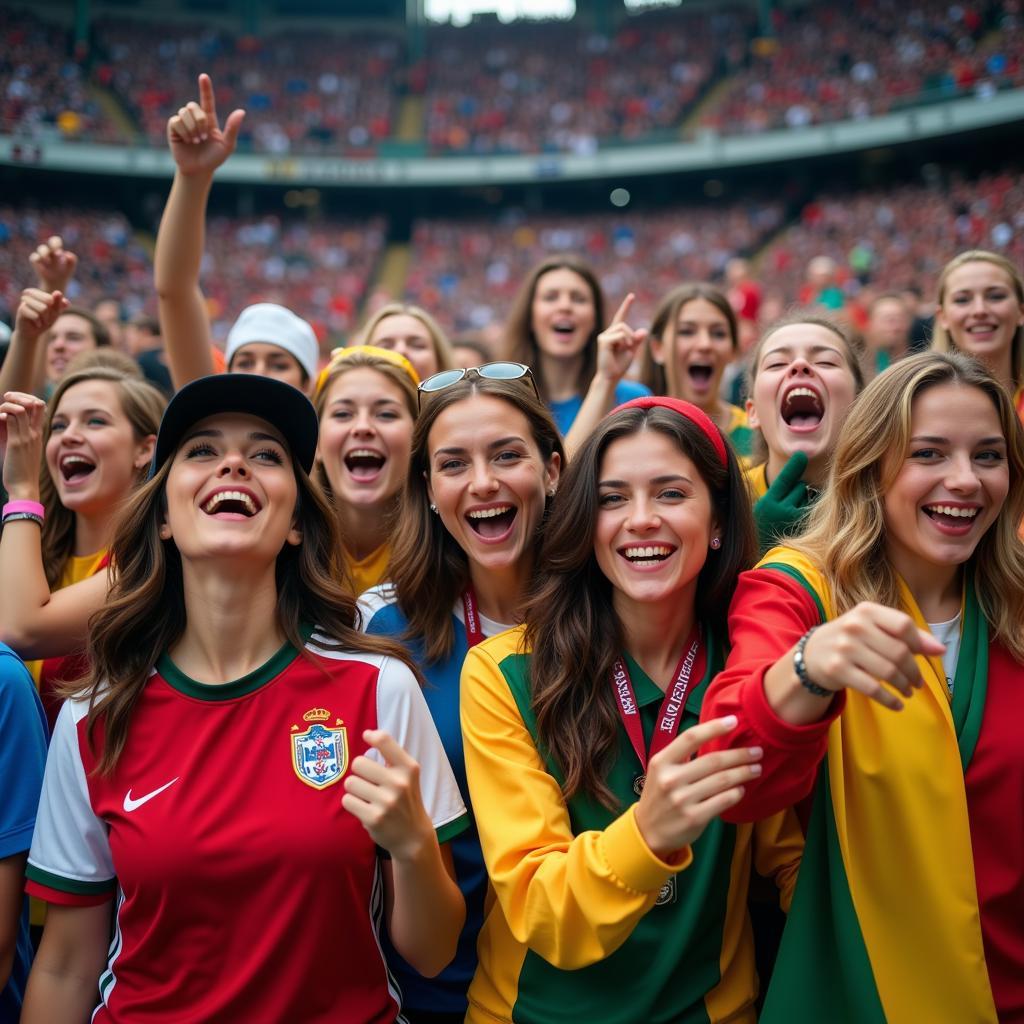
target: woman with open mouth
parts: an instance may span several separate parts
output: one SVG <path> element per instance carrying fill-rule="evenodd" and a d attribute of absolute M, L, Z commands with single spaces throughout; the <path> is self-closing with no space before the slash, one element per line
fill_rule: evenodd
<path fill-rule="evenodd" d="M 604 328 L 604 295 L 595 271 L 578 256 L 565 254 L 548 257 L 533 268 L 521 286 L 505 326 L 506 356 L 532 368 L 540 398 L 546 403 L 561 434 L 567 437 L 591 390 L 601 391 L 586 403 L 592 409 L 588 423 L 592 425 L 613 406 L 650 392 L 643 384 L 623 378 L 632 356 L 622 351 L 621 358 L 609 360 L 607 351 L 600 353 L 598 339 Z"/>
<path fill-rule="evenodd" d="M 1024 423 L 1024 280 L 1018 267 L 1002 255 L 982 250 L 972 250 L 960 254 L 945 266 L 939 278 L 938 301 L 932 347 L 938 351 L 960 351 L 977 358 L 1013 397 L 1018 414 Z"/>
<path fill-rule="evenodd" d="M 85 671 L 80 657 L 74 653 L 84 647 L 88 617 L 103 605 L 107 590 L 108 549 L 127 497 L 145 480 L 166 399 L 142 376 L 127 358 L 109 355 L 87 358 L 63 378 L 47 406 L 34 396 L 13 392 L 5 394 L 0 416 L 6 429 L 7 452 L 2 474 L 11 501 L 5 507 L 4 528 L 0 535 L 0 634 L 26 660 L 38 685 L 51 729 L 63 699 L 59 692 L 60 683 L 77 679 Z M 110 365 L 88 365 L 89 358 L 104 358 Z M 120 359 L 127 365 L 121 368 L 113 364 Z"/>
<path fill-rule="evenodd" d="M 459 715 L 460 674 L 468 649 L 521 621 L 526 594 L 533 575 L 548 504 L 556 489 L 565 454 L 558 431 L 519 363 L 492 363 L 473 370 L 445 372 L 423 382 L 420 393 L 423 406 L 414 432 L 411 466 L 395 534 L 389 582 L 364 594 L 360 602 L 365 630 L 405 641 L 429 685 L 423 691 L 467 804 L 468 791 Z M 467 904 L 467 918 L 455 960 L 438 978 L 427 982 L 396 957 L 391 965 L 406 996 L 409 1020 L 462 1022 L 467 1010 L 466 993 L 477 964 L 477 939 L 483 920 L 488 878 L 474 826 L 452 843 L 457 879 Z M 490 375 L 504 371 L 505 380 Z"/>
<path fill-rule="evenodd" d="M 774 875 L 784 890 L 790 888 L 801 848 L 796 820 L 786 814 L 755 829 L 724 825 L 717 816 L 740 800 L 745 786 L 759 775 L 760 750 L 731 751 L 726 758 L 695 756 L 702 743 L 736 729 L 735 717 L 697 726 L 703 691 L 723 660 L 725 614 L 738 572 L 751 563 L 756 549 L 748 492 L 735 455 L 714 423 L 699 408 L 675 399 L 648 397 L 627 403 L 607 416 L 569 463 L 542 542 L 538 572 L 522 625 L 471 648 L 463 670 L 461 710 L 469 788 L 495 898 L 480 935 L 480 964 L 469 991 L 468 1023 L 693 1020 L 753 1022 L 757 986 L 746 908 L 747 881 L 755 845 L 760 871 Z"/>
<path fill-rule="evenodd" d="M 853 345 L 842 328 L 833 321 L 817 315 L 797 313 L 769 326 L 751 353 L 748 375 L 747 414 L 751 428 L 761 433 L 761 457 L 747 473 L 756 501 L 754 509 L 763 552 L 797 529 L 825 481 L 830 460 L 852 402 L 864 385 L 862 368 Z"/>
<path fill-rule="evenodd" d="M 330 364 L 321 372 L 314 399 L 321 425 L 315 477 L 340 518 L 346 568 L 357 595 L 386 579 L 392 533 L 400 496 L 409 470 L 410 447 L 417 410 L 416 387 L 420 380 L 410 362 L 398 353 L 365 345 L 336 350 Z"/>
<path fill-rule="evenodd" d="M 49 901 L 48 920 L 27 988 L 23 1020 L 32 1024 L 54 1021 L 289 1021 L 382 1024 L 401 1018 L 401 997 L 391 980 L 379 945 L 382 930 L 416 969 L 433 975 L 451 959 L 465 914 L 446 843 L 467 825 L 466 811 L 412 669 L 401 646 L 357 630 L 355 597 L 344 586 L 337 521 L 309 477 L 316 447 L 317 418 L 308 400 L 290 385 L 256 375 L 240 381 L 223 375 L 199 380 L 175 394 L 159 427 L 151 478 L 129 505 L 111 548 L 117 571 L 108 603 L 93 619 L 89 648 L 90 671 L 61 711 L 53 738 L 27 871 L 30 892 Z"/>
<path fill-rule="evenodd" d="M 1024 547 L 1015 532 L 1024 512 L 1024 434 L 1006 390 L 977 363 L 958 354 L 927 353 L 904 359 L 873 380 L 854 404 L 836 449 L 828 483 L 799 539 L 768 553 L 757 568 L 741 577 L 729 614 L 732 654 L 705 697 L 704 716 L 737 715 L 741 727 L 710 749 L 764 748 L 764 770 L 724 817 L 747 822 L 809 797 L 806 849 L 761 1022 L 1010 1021 L 1024 1017 L 1024 952 L 1021 945 L 1021 908 L 1024 904 L 1024 756 L 1019 727 L 1024 715 Z"/>

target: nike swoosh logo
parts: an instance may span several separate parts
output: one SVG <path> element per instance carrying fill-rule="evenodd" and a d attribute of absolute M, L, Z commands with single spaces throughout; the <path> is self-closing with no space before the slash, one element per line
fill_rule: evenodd
<path fill-rule="evenodd" d="M 177 781 L 178 781 L 178 776 L 169 782 L 155 790 L 137 799 L 133 799 L 131 795 L 131 788 L 124 797 L 123 808 L 125 812 L 132 812 L 163 792 Z"/>

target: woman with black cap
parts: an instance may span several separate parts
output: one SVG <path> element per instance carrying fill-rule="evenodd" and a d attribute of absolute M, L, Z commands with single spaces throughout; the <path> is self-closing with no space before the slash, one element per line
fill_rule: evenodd
<path fill-rule="evenodd" d="M 465 912 L 444 844 L 466 826 L 465 809 L 413 672 L 397 644 L 355 630 L 355 601 L 335 581 L 342 578 L 334 517 L 309 481 L 317 434 L 316 413 L 297 389 L 265 377 L 234 375 L 199 379 L 174 397 L 160 426 L 151 478 L 127 511 L 111 552 L 118 572 L 106 606 L 92 624 L 89 677 L 61 713 L 53 739 L 28 872 L 30 892 L 50 902 L 50 915 L 25 999 L 24 1021 L 245 1020 L 394 1021 L 402 1009 L 379 949 L 380 927 L 420 972 L 437 973 L 452 956 Z M 115 939 L 105 956 L 113 908 Z"/>

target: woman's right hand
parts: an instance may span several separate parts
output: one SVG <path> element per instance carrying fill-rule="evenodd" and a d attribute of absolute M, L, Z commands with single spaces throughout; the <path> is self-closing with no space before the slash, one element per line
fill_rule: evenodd
<path fill-rule="evenodd" d="M 630 309 L 635 299 L 634 293 L 629 293 L 622 302 L 608 327 L 597 336 L 597 350 L 596 376 L 600 376 L 617 384 L 627 372 L 648 334 L 647 328 L 633 329 L 626 321 Z"/>
<path fill-rule="evenodd" d="M 37 288 L 26 288 L 22 292 L 15 320 L 15 331 L 22 340 L 35 341 L 51 328 L 64 310 L 68 307 L 69 303 L 61 291 L 48 292 Z"/>
<path fill-rule="evenodd" d="M 201 74 L 198 78 L 200 102 L 190 101 L 168 120 L 167 140 L 179 172 L 186 176 L 205 174 L 211 175 L 234 152 L 245 111 L 241 109 L 234 110 L 227 118 L 222 130 L 219 123 L 212 82 L 208 74 Z"/>
<path fill-rule="evenodd" d="M 697 840 L 711 820 L 738 803 L 743 796 L 745 784 L 760 775 L 762 751 L 759 747 L 732 749 L 695 756 L 702 745 L 735 729 L 737 722 L 736 716 L 728 716 L 686 729 L 666 747 L 650 759 L 642 793 L 634 809 L 636 823 L 644 840 L 653 853 L 666 861 Z"/>
<path fill-rule="evenodd" d="M 0 408 L 0 450 L 5 450 L 3 461 L 3 484 L 12 500 L 39 501 L 39 484 L 43 447 L 42 435 L 45 403 L 35 396 L 17 392 L 6 392 Z"/>
<path fill-rule="evenodd" d="M 820 687 L 833 692 L 846 688 L 856 690 L 892 710 L 900 710 L 904 704 L 883 684 L 889 685 L 908 699 L 924 683 L 914 656 L 941 656 L 946 648 L 928 632 L 917 628 L 912 618 L 904 612 L 872 602 L 862 602 L 848 612 L 818 627 L 808 639 L 804 648 L 804 663 L 808 678 Z"/>

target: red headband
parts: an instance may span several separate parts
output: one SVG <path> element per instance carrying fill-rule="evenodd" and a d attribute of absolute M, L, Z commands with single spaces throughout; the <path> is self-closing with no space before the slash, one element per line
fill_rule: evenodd
<path fill-rule="evenodd" d="M 708 415 L 695 405 L 686 401 L 664 396 L 643 396 L 629 401 L 616 407 L 609 415 L 633 408 L 647 409 L 652 408 L 664 408 L 672 411 L 689 420 L 699 427 L 711 443 L 718 455 L 723 467 L 728 467 L 728 462 L 725 442 L 720 431 Z"/>

